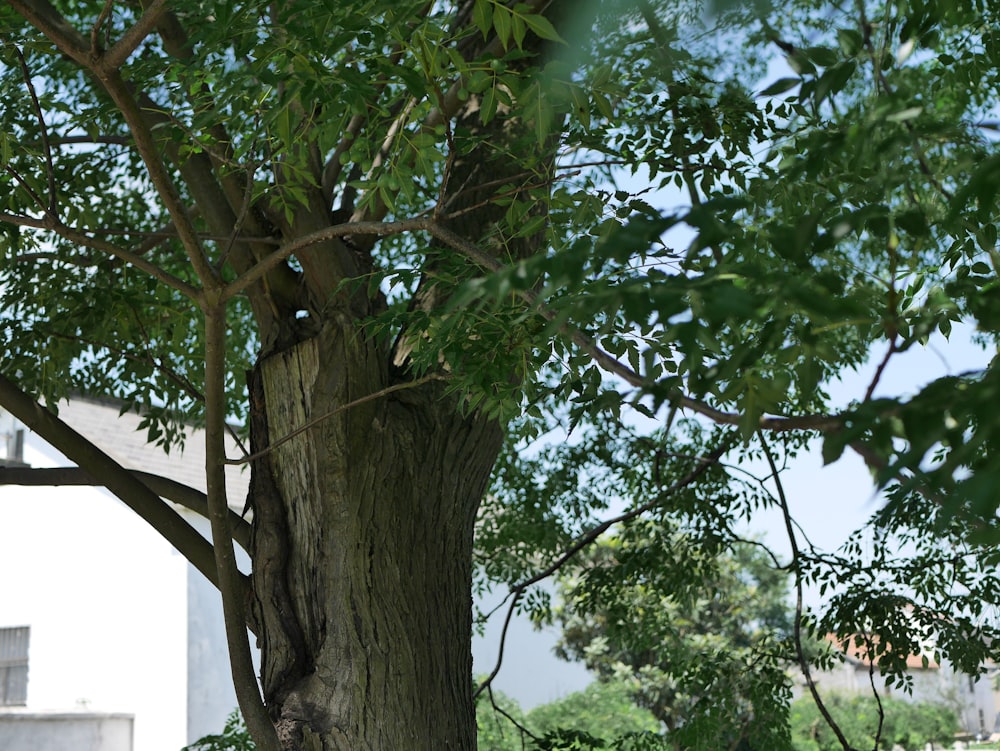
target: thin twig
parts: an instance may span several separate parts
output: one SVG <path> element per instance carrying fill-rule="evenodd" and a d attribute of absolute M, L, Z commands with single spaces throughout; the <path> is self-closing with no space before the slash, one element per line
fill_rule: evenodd
<path fill-rule="evenodd" d="M 46 203 L 34 190 L 30 185 L 17 170 L 8 164 L 4 165 L 5 171 L 11 176 L 32 199 L 38 207 L 45 215 L 53 220 L 55 219 L 54 215 L 50 212 Z M 46 226 L 43 220 L 35 220 L 43 222 L 42 226 Z"/>
<path fill-rule="evenodd" d="M 867 388 L 863 401 L 866 402 L 870 401 L 888 363 L 891 358 L 897 351 L 897 336 L 893 335 L 888 350 L 877 368 L 872 380 Z"/>
<path fill-rule="evenodd" d="M 114 0 L 106 0 L 100 12 L 94 22 L 91 29 L 90 38 L 91 54 L 97 57 L 103 49 L 99 39 L 101 29 L 110 16 L 114 4 Z"/>
<path fill-rule="evenodd" d="M 344 411 L 368 402 L 387 396 L 388 394 L 421 386 L 429 382 L 435 381 L 448 380 L 449 376 L 442 374 L 431 374 L 418 379 L 398 384 L 377 391 L 342 405 L 311 420 L 275 441 L 266 448 L 253 454 L 236 459 L 226 459 L 224 463 L 228 465 L 242 465 L 259 459 L 267 455 L 280 446 L 322 422 Z"/>
<path fill-rule="evenodd" d="M 512 620 L 516 605 L 524 590 L 519 590 L 514 595 L 507 613 L 505 619 L 501 632 L 498 649 L 498 656 L 495 665 L 490 673 L 477 688 L 472 696 L 474 700 L 478 698 L 484 689 L 490 688 L 493 680 L 499 672 L 502 664 L 506 639 L 510 624 Z"/>
<path fill-rule="evenodd" d="M 795 583 L 796 597 L 793 631 L 793 638 L 799 665 L 811 695 L 817 708 L 845 751 L 853 751 L 843 732 L 828 710 L 820 695 L 812 676 L 802 641 L 803 589 L 803 580 L 800 562 L 801 558 L 786 495 L 774 457 L 762 431 L 758 430 L 757 433 L 765 454 L 777 492 L 786 531 L 792 553 L 792 569 Z"/>
<path fill-rule="evenodd" d="M 875 680 L 875 672 L 876 666 L 874 656 L 874 643 L 870 636 L 866 634 L 865 638 L 869 664 L 869 680 L 871 687 L 877 706 L 878 722 L 873 744 L 873 751 L 877 751 L 880 745 L 880 741 L 884 725 L 885 716 L 885 712 Z"/>
<path fill-rule="evenodd" d="M 496 703 L 492 686 L 488 686 L 488 692 L 492 708 L 504 717 L 516 727 L 521 734 L 522 746 L 524 736 L 530 737 L 534 741 L 538 742 L 540 739 L 526 727 L 500 706 Z"/>
<path fill-rule="evenodd" d="M 217 269 L 221 270 L 225 264 L 240 233 L 249 216 L 250 210 L 252 206 L 255 168 L 251 167 L 246 170 L 246 177 L 245 188 L 239 213 L 236 217 L 231 231 L 226 240 L 225 246 L 221 249 L 216 265 Z"/>
<path fill-rule="evenodd" d="M 132 139 L 126 136 L 100 135 L 95 136 L 85 135 L 79 135 L 75 136 L 62 136 L 52 137 L 50 140 L 52 144 L 57 146 L 66 145 L 93 144 L 115 145 L 126 146 L 132 144 Z"/>
<path fill-rule="evenodd" d="M 48 129 L 36 90 L 32 80 L 31 73 L 21 49 L 15 45 L 11 45 L 19 61 L 23 78 L 31 100 L 36 119 L 39 125 L 39 132 L 44 152 L 49 196 L 47 212 L 53 216 L 57 216 L 57 193 L 56 180 Z"/>
<path fill-rule="evenodd" d="M 447 198 L 447 192 L 451 174 L 456 156 L 456 149 L 452 124 L 452 117 L 447 117 L 444 122 L 446 141 L 448 151 L 439 186 L 438 197 L 433 210 L 433 216 L 435 220 L 440 220 Z M 434 89 L 439 108 L 444 109 L 444 96 L 441 90 L 439 83 L 435 80 Z"/>
<path fill-rule="evenodd" d="M 351 117 L 331 157 L 323 167 L 322 188 L 324 199 L 328 206 L 332 204 L 334 190 L 343 170 L 343 166 L 340 161 L 341 157 L 350 147 L 367 120 L 367 115 L 356 114 Z"/>

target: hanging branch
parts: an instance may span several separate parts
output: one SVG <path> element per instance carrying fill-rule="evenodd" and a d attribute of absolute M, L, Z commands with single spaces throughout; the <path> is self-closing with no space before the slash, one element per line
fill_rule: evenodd
<path fill-rule="evenodd" d="M 773 454 L 763 435 L 763 431 L 758 430 L 757 434 L 761 442 L 777 491 L 779 506 L 782 512 L 785 527 L 792 553 L 792 570 L 794 575 L 796 598 L 793 628 L 793 637 L 798 663 L 810 693 L 820 713 L 837 738 L 845 751 L 853 751 L 843 732 L 828 710 L 820 695 L 812 675 L 802 642 L 803 589 L 801 566 L 801 559 L 798 544 L 783 485 Z"/>
<path fill-rule="evenodd" d="M 222 603 L 230 664 L 239 706 L 258 749 L 262 751 L 281 751 L 281 746 L 259 691 L 247 634 L 247 617 L 243 592 L 239 585 L 240 574 L 237 567 L 229 519 L 224 466 L 225 454 L 225 405 L 226 311 L 223 303 L 205 307 L 205 340 L 206 470 L 207 502 Z"/>
<path fill-rule="evenodd" d="M 648 502 L 599 524 L 582 535 L 550 565 L 528 579 L 513 587 L 499 604 L 492 610 L 491 614 L 510 601 L 507 614 L 502 631 L 497 661 L 493 670 L 474 693 L 474 699 L 488 686 L 499 671 L 503 655 L 506 634 L 517 602 L 529 587 L 549 577 L 558 571 L 580 551 L 597 541 L 599 537 L 616 524 L 627 522 L 661 505 L 673 495 L 694 482 L 721 458 L 732 445 L 735 434 L 729 433 L 713 451 L 702 457 L 697 457 L 698 465 L 685 476 Z"/>

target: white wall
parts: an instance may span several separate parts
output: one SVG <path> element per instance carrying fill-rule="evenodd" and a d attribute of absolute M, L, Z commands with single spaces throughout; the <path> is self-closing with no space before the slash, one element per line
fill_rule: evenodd
<path fill-rule="evenodd" d="M 135 714 L 135 751 L 177 751 L 186 743 L 187 652 L 187 562 L 151 528 L 105 491 L 87 487 L 33 488 L 0 485 L 0 617 L 0 626 L 31 626 L 27 708 L 35 710 L 62 710 L 79 708 Z M 69 465 L 63 458 L 44 453 L 29 435 L 24 459 L 34 467 Z"/>
<path fill-rule="evenodd" d="M 187 738 L 189 743 L 207 735 L 220 733 L 227 717 L 237 706 L 228 654 L 221 599 L 218 589 L 192 566 L 187 566 L 188 626 L 188 655 Z M 182 509 L 182 515 L 203 535 L 210 539 L 210 526 L 206 518 Z M 238 564 L 245 574 L 250 572 L 250 559 L 240 547 L 236 546 Z M 256 670 L 259 676 L 259 651 L 256 647 L 256 638 L 247 632 Z"/>
<path fill-rule="evenodd" d="M 133 751 L 133 719 L 131 715 L 82 712 L 60 713 L 40 713 L 0 711 L 0 748 L 7 751 Z"/>

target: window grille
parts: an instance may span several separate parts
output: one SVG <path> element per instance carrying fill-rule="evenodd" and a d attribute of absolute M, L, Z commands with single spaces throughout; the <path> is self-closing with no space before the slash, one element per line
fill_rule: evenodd
<path fill-rule="evenodd" d="M 30 626 L 0 628 L 0 706 L 26 706 L 28 671 L 28 657 Z"/>

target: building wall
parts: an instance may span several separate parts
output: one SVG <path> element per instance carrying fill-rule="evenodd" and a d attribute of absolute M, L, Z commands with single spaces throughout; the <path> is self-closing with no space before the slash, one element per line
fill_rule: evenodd
<path fill-rule="evenodd" d="M 87 709 L 135 715 L 135 751 L 177 751 L 186 743 L 187 657 L 187 562 L 158 534 L 121 503 L 103 490 L 88 487 L 32 488 L 2 486 L 0 496 L 0 626 L 31 626 L 27 706 L 31 711 Z M 34 443 L 29 435 L 24 459 L 34 467 L 65 466 L 70 463 Z"/>
<path fill-rule="evenodd" d="M 218 590 L 193 566 L 187 565 L 188 628 L 188 654 L 187 738 L 189 743 L 210 734 L 217 734 L 222 730 L 227 716 L 238 706 L 230 669 L 221 600 Z M 210 537 L 208 520 L 189 511 L 183 511 L 185 518 L 206 537 Z M 249 557 L 237 546 L 237 561 L 243 571 L 248 574 L 250 568 Z M 253 659 L 259 675 L 259 656 L 254 635 L 248 633 Z"/>
<path fill-rule="evenodd" d="M 60 713 L 19 712 L 0 712 L 0 750 L 13 751 L 133 751 L 133 719 L 132 715 L 84 712 Z"/>

